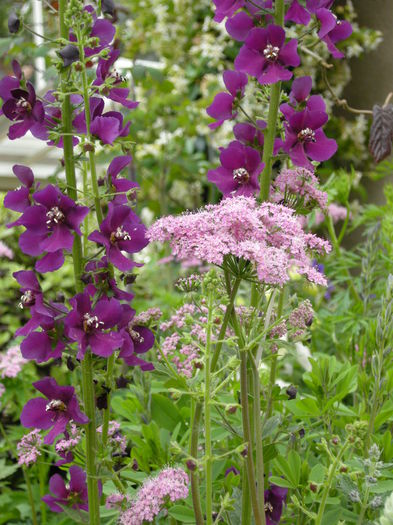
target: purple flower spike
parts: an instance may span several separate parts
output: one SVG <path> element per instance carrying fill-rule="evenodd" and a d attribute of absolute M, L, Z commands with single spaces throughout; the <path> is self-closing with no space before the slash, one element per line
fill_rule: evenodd
<path fill-rule="evenodd" d="M 293 163 L 297 166 L 304 167 L 313 171 L 313 166 L 309 159 L 320 162 L 327 160 L 337 151 L 337 143 L 332 139 L 328 139 L 323 132 L 322 127 L 327 121 L 327 114 L 323 112 L 303 110 L 303 111 L 294 113 L 285 124 L 286 132 L 285 141 L 283 145 L 284 152 L 288 153 Z"/>
<path fill-rule="evenodd" d="M 147 327 L 135 324 L 133 320 L 135 316 L 135 311 L 127 305 L 122 305 L 122 317 L 119 326 L 123 341 L 119 357 L 124 359 L 124 362 L 130 366 L 140 366 L 143 371 L 150 371 L 154 369 L 154 365 L 145 361 L 138 357 L 138 355 L 145 353 L 153 347 L 155 339 L 153 333 Z"/>
<path fill-rule="evenodd" d="M 311 18 L 309 11 L 299 4 L 298 0 L 292 0 L 291 4 L 285 16 L 285 21 L 291 21 L 295 23 L 307 26 L 310 22 Z"/>
<path fill-rule="evenodd" d="M 77 510 L 83 510 L 88 511 L 88 493 L 86 479 L 86 473 L 79 467 L 74 465 L 70 467 L 69 471 L 70 475 L 70 482 L 66 485 L 62 477 L 58 474 L 53 475 L 49 481 L 49 489 L 53 495 L 48 494 L 42 497 L 42 499 L 49 507 L 54 512 L 59 513 L 64 511 L 62 506 L 71 508 Z"/>
<path fill-rule="evenodd" d="M 96 230 L 90 234 L 88 238 L 92 241 L 102 245 L 106 248 L 106 254 L 109 262 L 121 271 L 126 272 L 132 269 L 137 264 L 126 257 L 122 252 L 135 253 L 143 249 L 149 243 L 145 235 L 146 229 L 137 216 L 128 206 L 122 205 L 116 205 L 112 202 L 108 202 L 108 213 L 106 217 L 100 225 L 100 231 Z"/>
<path fill-rule="evenodd" d="M 44 444 L 52 444 L 55 438 L 66 430 L 67 425 L 71 420 L 80 424 L 87 424 L 89 420 L 80 410 L 74 387 L 68 386 L 59 386 L 54 378 L 47 377 L 32 384 L 34 387 L 46 397 L 44 398 L 40 397 L 29 400 L 24 407 L 21 414 L 21 422 L 24 427 L 46 430 L 51 429 L 44 439 Z"/>
<path fill-rule="evenodd" d="M 287 488 L 279 487 L 275 485 L 271 485 L 269 489 L 264 492 L 265 508 L 266 525 L 279 525 L 281 517 L 288 490 Z"/>
<path fill-rule="evenodd" d="M 266 28 L 255 28 L 250 31 L 238 55 L 235 60 L 235 69 L 247 73 L 252 76 L 256 77 L 261 84 L 273 84 L 279 81 L 284 81 L 289 80 L 292 76 L 292 72 L 286 69 L 291 66 L 297 67 L 300 63 L 300 59 L 297 50 L 297 40 L 293 39 L 285 44 L 285 32 L 282 27 L 275 25 L 270 25 Z"/>
<path fill-rule="evenodd" d="M 244 96 L 245 88 L 248 82 L 247 75 L 243 73 L 235 71 L 226 70 L 223 74 L 224 83 L 229 93 L 218 93 L 215 97 L 212 104 L 206 110 L 209 116 L 217 120 L 215 123 L 209 124 L 209 127 L 213 129 L 219 127 L 226 120 L 231 120 L 237 116 L 236 103 Z"/>
<path fill-rule="evenodd" d="M 92 301 L 93 290 L 89 288 L 73 297 L 70 301 L 72 309 L 64 321 L 67 337 L 73 341 L 78 342 L 79 350 L 77 358 L 82 359 L 88 347 L 95 355 L 107 357 L 113 354 L 116 349 L 120 348 L 122 341 L 122 337 L 118 333 L 110 330 L 119 322 L 121 314 L 121 307 L 119 302 L 115 299 L 111 299 L 105 298 L 101 299 L 94 305 Z"/>
<path fill-rule="evenodd" d="M 43 189 L 34 193 L 33 198 L 38 204 L 27 208 L 20 219 L 20 223 L 27 229 L 20 237 L 19 244 L 23 252 L 29 255 L 38 256 L 45 252 L 49 253 L 36 263 L 36 270 L 43 273 L 56 270 L 64 263 L 64 257 L 63 250 L 71 251 L 73 244 L 73 232 L 81 236 L 80 225 L 89 211 L 88 207 L 76 205 L 74 201 L 64 194 L 56 187 L 50 184 Z"/>
<path fill-rule="evenodd" d="M 252 148 L 244 145 L 238 141 L 232 141 L 227 148 L 221 150 L 220 158 L 221 166 L 208 172 L 208 180 L 216 184 L 219 190 L 223 193 L 224 197 L 234 196 L 236 195 L 251 196 L 259 191 L 259 185 L 258 178 L 263 169 L 264 165 L 258 152 Z"/>
<path fill-rule="evenodd" d="M 14 165 L 12 169 L 14 174 L 18 178 L 22 185 L 20 188 L 8 192 L 4 199 L 4 207 L 15 211 L 22 212 L 30 206 L 30 190 L 34 183 L 34 176 L 32 170 L 28 167 L 21 165 Z"/>
<path fill-rule="evenodd" d="M 119 194 L 114 197 L 113 202 L 116 204 L 126 204 L 128 201 L 126 193 L 130 191 L 130 190 L 139 188 L 139 184 L 126 178 L 117 178 L 118 174 L 129 165 L 132 161 L 132 156 L 120 156 L 113 159 L 110 164 L 107 171 L 107 177 L 109 185 L 112 186 L 113 192 Z"/>
<path fill-rule="evenodd" d="M 316 11 L 316 16 L 320 23 L 320 28 L 318 35 L 322 41 L 324 41 L 333 57 L 337 59 L 342 58 L 346 55 L 338 50 L 335 44 L 349 38 L 353 31 L 351 24 L 347 20 L 339 21 L 337 18 L 328 8 L 321 8 Z"/>

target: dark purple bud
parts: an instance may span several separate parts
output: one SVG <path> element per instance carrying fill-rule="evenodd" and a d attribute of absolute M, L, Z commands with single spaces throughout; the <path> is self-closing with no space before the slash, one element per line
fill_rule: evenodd
<path fill-rule="evenodd" d="M 63 303 L 65 302 L 65 297 L 64 293 L 60 292 L 59 291 L 56 295 L 56 302 Z"/>
<path fill-rule="evenodd" d="M 191 459 L 187 461 L 186 464 L 187 467 L 190 472 L 194 472 L 195 471 L 197 467 L 196 463 L 192 460 Z"/>
<path fill-rule="evenodd" d="M 287 394 L 289 399 L 295 399 L 297 394 L 297 390 L 295 386 L 291 385 L 291 386 L 287 388 L 286 393 Z"/>
<path fill-rule="evenodd" d="M 58 52 L 59 56 L 63 59 L 63 63 L 64 67 L 68 67 L 69 66 L 73 63 L 79 60 L 79 52 L 78 48 L 74 45 L 70 44 L 68 44 Z"/>
<path fill-rule="evenodd" d="M 15 34 L 19 31 L 21 23 L 20 19 L 15 13 L 11 13 L 8 19 L 8 29 L 11 34 Z"/>
<path fill-rule="evenodd" d="M 312 492 L 316 493 L 318 489 L 317 485 L 313 484 L 315 483 L 310 483 L 310 486 L 309 487 Z"/>
<path fill-rule="evenodd" d="M 248 453 L 248 447 L 246 446 L 242 452 L 241 451 L 241 455 L 244 457 L 247 457 Z"/>
<path fill-rule="evenodd" d="M 228 414 L 232 414 L 236 413 L 237 409 L 237 406 L 235 405 L 230 405 L 226 410 Z"/>
<path fill-rule="evenodd" d="M 117 388 L 126 388 L 130 380 L 124 377 L 125 376 L 121 376 L 116 379 L 116 384 Z"/>
<path fill-rule="evenodd" d="M 68 369 L 72 372 L 75 368 L 76 366 L 71 356 L 70 355 L 67 359 L 66 364 Z"/>
<path fill-rule="evenodd" d="M 338 445 L 339 443 L 339 438 L 336 436 L 332 438 L 332 442 L 334 445 Z"/>
<path fill-rule="evenodd" d="M 96 400 L 96 405 L 98 409 L 103 410 L 101 409 L 106 409 L 108 408 L 108 404 L 107 393 L 102 393 Z"/>
<path fill-rule="evenodd" d="M 90 143 L 91 142 L 86 142 L 85 144 L 84 142 L 83 148 L 84 152 L 94 152 L 95 150 L 94 144 Z"/>
<path fill-rule="evenodd" d="M 136 280 L 137 276 L 134 274 L 126 274 L 128 275 L 124 275 L 124 277 L 122 277 L 124 284 L 127 285 L 133 284 Z"/>
<path fill-rule="evenodd" d="M 101 9 L 103 14 L 106 15 L 113 17 L 115 13 L 115 5 L 113 0 L 102 0 L 101 3 Z"/>
<path fill-rule="evenodd" d="M 101 187 L 103 187 L 105 184 L 105 178 L 101 177 L 99 177 L 97 183 L 98 181 L 98 186 Z"/>
<path fill-rule="evenodd" d="M 305 432 L 304 428 L 301 428 L 299 431 L 299 437 L 302 438 L 305 436 Z"/>
<path fill-rule="evenodd" d="M 342 473 L 346 473 L 348 471 L 348 467 L 346 466 L 341 466 L 340 468 L 340 472 Z"/>
<path fill-rule="evenodd" d="M 132 468 L 134 471 L 138 471 L 139 470 L 139 466 L 137 461 L 134 457 L 132 464 Z"/>

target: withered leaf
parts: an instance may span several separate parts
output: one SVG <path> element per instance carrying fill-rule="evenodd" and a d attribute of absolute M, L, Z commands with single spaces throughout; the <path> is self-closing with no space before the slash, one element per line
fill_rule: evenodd
<path fill-rule="evenodd" d="M 373 110 L 373 122 L 370 131 L 369 150 L 377 164 L 390 155 L 392 150 L 393 134 L 393 104 L 389 104 L 385 106 L 374 105 Z"/>

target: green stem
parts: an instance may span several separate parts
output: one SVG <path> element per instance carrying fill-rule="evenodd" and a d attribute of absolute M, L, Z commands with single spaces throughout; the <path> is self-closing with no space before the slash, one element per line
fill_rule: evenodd
<path fill-rule="evenodd" d="M 250 497 L 250 493 L 248 489 L 247 468 L 246 463 L 244 463 L 242 477 L 242 508 L 241 525 L 251 525 L 251 514 Z"/>
<path fill-rule="evenodd" d="M 315 525 L 320 525 L 322 521 L 325 509 L 326 503 L 333 480 L 334 476 L 339 465 L 342 457 L 349 444 L 348 439 L 343 445 L 336 458 L 329 468 L 329 472 L 327 481 L 322 495 L 321 502 L 319 507 L 317 516 L 315 520 Z"/>
<path fill-rule="evenodd" d="M 212 463 L 213 459 L 212 454 L 211 429 L 211 406 L 210 402 L 211 390 L 211 366 L 210 362 L 211 342 L 213 307 L 212 291 L 209 292 L 208 307 L 208 315 L 206 339 L 205 366 L 205 380 L 204 403 L 205 438 L 205 465 L 206 487 L 206 521 L 207 525 L 213 525 L 213 503 L 213 490 Z"/>
<path fill-rule="evenodd" d="M 213 355 L 211 361 L 211 372 L 215 371 L 224 340 L 228 325 L 230 320 L 233 307 L 240 284 L 241 280 L 240 278 L 236 278 L 232 287 L 229 298 L 229 302 L 226 308 L 224 316 L 222 325 L 218 337 L 218 341 L 215 347 Z"/>
<path fill-rule="evenodd" d="M 340 244 L 337 238 L 332 218 L 330 215 L 325 214 L 326 221 L 330 238 L 333 245 L 334 251 L 337 257 L 340 258 L 342 254 Z M 344 270 L 347 277 L 348 286 L 351 294 L 354 300 L 358 302 L 362 302 L 362 300 L 353 284 L 353 278 L 350 272 L 346 266 Z"/>
<path fill-rule="evenodd" d="M 92 357 L 90 349 L 88 349 L 81 363 L 82 367 L 82 384 L 85 412 L 90 421 L 86 426 L 86 456 L 87 478 L 88 492 L 89 514 L 89 525 L 99 525 L 100 521 L 99 499 L 96 460 L 97 453 L 96 434 L 95 407 L 95 396 L 93 378 L 93 374 Z"/>
<path fill-rule="evenodd" d="M 281 82 L 277 82 L 271 86 L 270 95 L 270 100 L 267 124 L 267 128 L 264 140 L 263 163 L 264 161 L 265 166 L 261 176 L 261 186 L 260 197 L 263 202 L 269 199 L 273 154 L 274 142 L 276 135 L 277 121 L 281 90 Z M 275 25 L 284 26 L 284 0 L 275 0 Z"/>
<path fill-rule="evenodd" d="M 191 426 L 190 455 L 195 461 L 197 464 L 198 452 L 199 431 L 202 414 L 202 404 L 197 401 L 192 417 Z M 204 521 L 202 512 L 200 495 L 198 467 L 190 473 L 191 481 L 191 490 L 192 500 L 195 517 L 196 525 L 204 525 Z"/>
<path fill-rule="evenodd" d="M 40 503 L 41 521 L 42 525 L 46 525 L 47 521 L 47 507 L 45 503 L 42 499 L 46 492 L 46 481 L 47 469 L 46 465 L 39 461 L 38 467 L 39 483 L 41 501 Z"/>
<path fill-rule="evenodd" d="M 264 508 L 264 487 L 265 483 L 264 472 L 264 459 L 263 454 L 262 431 L 261 404 L 260 399 L 261 395 L 260 388 L 260 379 L 257 366 L 253 357 L 249 354 L 253 376 L 253 404 L 254 416 L 255 438 L 256 461 L 257 483 L 258 497 L 261 508 Z M 263 511 L 262 516 L 262 523 L 265 525 L 265 514 Z"/>

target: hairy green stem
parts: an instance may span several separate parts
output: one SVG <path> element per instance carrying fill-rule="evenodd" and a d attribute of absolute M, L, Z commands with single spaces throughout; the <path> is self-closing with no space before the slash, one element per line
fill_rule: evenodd
<path fill-rule="evenodd" d="M 106 382 L 106 386 L 110 389 L 107 395 L 107 406 L 104 410 L 103 418 L 102 433 L 102 444 L 104 449 L 106 448 L 108 439 L 108 430 L 109 426 L 110 412 L 111 392 L 113 387 L 112 380 L 113 373 L 115 361 L 115 354 L 108 357 L 107 363 Z"/>
<path fill-rule="evenodd" d="M 342 457 L 349 444 L 349 440 L 346 440 L 334 461 L 329 467 L 328 479 L 327 479 L 322 496 L 321 501 L 315 521 L 315 525 L 321 525 L 329 492 L 330 491 L 334 476 L 340 463 Z"/>
<path fill-rule="evenodd" d="M 85 411 L 90 422 L 86 425 L 86 450 L 89 520 L 89 525 L 99 525 L 100 521 L 98 485 L 96 462 L 96 434 L 95 411 L 95 399 L 91 353 L 88 349 L 81 364 L 82 372 L 82 388 Z M 72 110 L 69 94 L 65 94 L 63 99 L 62 112 L 62 118 L 63 130 L 66 134 L 63 139 L 64 158 L 68 195 L 75 200 L 77 199 L 77 188 L 72 138 Z M 75 236 L 73 247 L 73 260 L 75 279 L 75 288 L 78 293 L 83 289 L 82 282 L 80 278 L 83 266 L 82 251 L 82 244 L 79 236 Z M 65 15 L 67 7 L 67 0 L 59 0 L 59 14 L 60 34 L 62 38 L 68 39 L 69 29 L 66 24 Z M 61 76 L 63 93 L 67 93 L 67 73 L 66 68 Z M 87 96 L 87 108 L 89 103 Z"/>
<path fill-rule="evenodd" d="M 199 431 L 202 414 L 202 403 L 197 402 L 193 411 L 191 425 L 190 451 L 190 455 L 195 461 L 197 464 L 198 452 Z M 192 470 L 190 474 L 191 480 L 191 490 L 192 500 L 195 517 L 196 525 L 203 525 L 204 523 L 200 495 L 199 478 L 198 467 L 196 466 L 195 470 Z"/>
<path fill-rule="evenodd" d="M 40 500 L 41 523 L 41 525 L 46 525 L 47 521 L 47 507 L 46 503 L 41 498 L 45 495 L 46 489 L 46 482 L 47 468 L 45 464 L 39 461 L 38 465 L 39 485 L 41 502 Z"/>
<path fill-rule="evenodd" d="M 205 440 L 205 466 L 206 488 L 206 521 L 207 525 L 213 525 L 213 486 L 212 467 L 213 463 L 212 450 L 211 425 L 211 401 L 210 397 L 211 393 L 211 366 L 210 362 L 211 342 L 213 307 L 213 301 L 212 292 L 209 290 L 208 309 L 208 314 L 206 340 L 205 365 L 205 380 L 204 403 Z"/>
<path fill-rule="evenodd" d="M 270 100 L 267 124 L 267 128 L 264 141 L 263 161 L 265 165 L 261 177 L 261 182 L 260 199 L 264 201 L 268 200 L 270 191 L 270 186 L 272 167 L 274 144 L 276 133 L 278 112 L 281 92 L 281 82 L 277 82 L 271 86 L 270 95 Z M 284 22 L 284 0 L 275 0 L 275 21 L 276 25 L 283 26 Z"/>
<path fill-rule="evenodd" d="M 251 514 L 250 497 L 250 493 L 248 489 L 247 468 L 245 461 L 243 468 L 242 477 L 242 508 L 241 521 L 241 525 L 251 525 Z"/>

